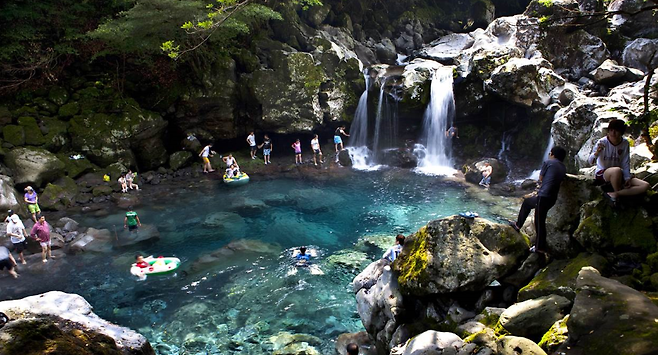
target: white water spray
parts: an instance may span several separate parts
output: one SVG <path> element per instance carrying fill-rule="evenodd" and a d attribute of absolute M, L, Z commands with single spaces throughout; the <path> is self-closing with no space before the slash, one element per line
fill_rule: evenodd
<path fill-rule="evenodd" d="M 452 175 L 455 171 L 451 157 L 451 138 L 447 137 L 445 133 L 453 121 L 455 112 L 455 107 L 453 89 L 453 73 L 451 68 L 447 67 L 436 70 L 433 74 L 431 85 L 431 95 L 430 102 L 424 114 L 423 127 L 423 136 L 424 146 L 417 146 L 414 150 L 419 157 L 419 166 L 416 170 L 422 173 L 434 175 Z"/>
<path fill-rule="evenodd" d="M 554 145 L 554 141 L 552 135 L 549 135 L 549 141 L 547 147 L 545 151 L 542 159 L 542 163 L 547 160 L 550 152 Z M 528 179 L 538 180 L 539 178 L 540 170 L 538 169 L 539 170 L 535 170 L 529 175 Z"/>

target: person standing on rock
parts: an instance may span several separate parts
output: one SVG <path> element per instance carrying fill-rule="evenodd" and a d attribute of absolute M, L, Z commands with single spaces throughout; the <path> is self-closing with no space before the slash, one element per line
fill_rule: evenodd
<path fill-rule="evenodd" d="M 382 258 L 392 262 L 398 257 L 401 251 L 404 244 L 405 238 L 405 236 L 399 233 L 396 237 L 395 241 L 395 245 L 390 248 L 386 251 L 382 257 Z"/>
<path fill-rule="evenodd" d="M 492 171 L 493 173 L 493 168 L 489 162 L 484 162 L 485 167 L 482 171 L 482 178 L 480 182 L 479 181 L 479 185 L 484 187 L 487 188 L 490 186 Z"/>
<path fill-rule="evenodd" d="M 24 201 L 27 203 L 29 212 L 31 214 L 32 218 L 35 223 L 37 222 L 36 214 L 41 212 L 40 208 L 38 204 L 38 195 L 30 185 L 25 188 Z"/>
<path fill-rule="evenodd" d="M 313 157 L 314 165 L 318 166 L 317 165 L 317 161 L 319 156 L 320 162 L 320 163 L 324 163 L 322 152 L 320 147 L 319 138 L 317 134 L 315 134 L 313 139 L 311 141 L 311 146 L 313 153 Z"/>
<path fill-rule="evenodd" d="M 41 215 L 37 223 L 35 223 L 31 231 L 30 235 L 34 238 L 39 242 L 42 249 L 42 262 L 47 262 L 46 255 L 51 259 L 55 259 L 52 255 L 51 249 L 50 226 L 45 220 L 45 216 Z"/>
<path fill-rule="evenodd" d="M 212 144 L 208 144 L 203 148 L 199 154 L 200 158 L 201 156 L 203 161 L 204 166 L 203 169 L 203 173 L 215 172 L 213 171 L 211 164 L 209 159 L 212 155 L 211 147 L 212 149 Z"/>
<path fill-rule="evenodd" d="M 301 144 L 299 139 L 298 139 L 290 146 L 293 148 L 295 155 L 295 164 L 302 164 L 302 159 Z"/>
<path fill-rule="evenodd" d="M 252 160 L 256 159 L 257 144 L 256 143 L 255 135 L 253 131 L 251 131 L 246 139 L 246 140 L 250 147 L 250 151 L 251 157 Z"/>
<path fill-rule="evenodd" d="M 340 153 L 338 152 L 344 149 L 343 142 L 341 136 L 341 134 L 347 137 L 350 135 L 345 132 L 345 127 L 346 126 L 342 125 L 335 130 L 334 141 L 336 154 Z"/>
<path fill-rule="evenodd" d="M 599 139 L 589 157 L 588 162 L 593 165 L 596 161 L 596 171 L 595 176 L 597 181 L 601 183 L 611 183 L 614 192 L 604 192 L 604 197 L 608 198 L 614 206 L 617 202 L 617 198 L 624 196 L 630 196 L 644 194 L 651 185 L 647 182 L 633 177 L 630 172 L 630 147 L 629 143 L 623 136 L 626 129 L 625 121 L 618 119 L 612 119 L 608 125 L 608 131 L 605 137 Z"/>
<path fill-rule="evenodd" d="M 15 270 L 17 264 L 10 251 L 5 246 L 0 246 L 0 271 L 6 268 L 9 274 L 13 276 L 14 278 L 18 278 L 19 276 Z"/>
<path fill-rule="evenodd" d="M 346 347 L 346 351 L 347 355 L 358 355 L 359 351 L 359 348 L 357 344 L 353 343 L 349 343 Z"/>
<path fill-rule="evenodd" d="M 270 155 L 273 149 L 273 145 L 268 135 L 266 135 L 268 134 L 264 135 L 264 140 L 262 144 L 258 146 L 259 150 L 261 148 L 263 149 L 264 161 L 265 165 L 270 164 L 271 164 L 270 157 Z"/>
<path fill-rule="evenodd" d="M 133 211 L 133 207 L 129 205 L 128 211 L 125 216 L 124 221 L 124 229 L 128 229 L 130 233 L 137 230 L 141 226 L 141 222 L 136 212 Z"/>
<path fill-rule="evenodd" d="M 23 252 L 26 248 L 26 236 L 28 235 L 23 224 L 18 215 L 13 214 L 6 228 L 6 233 L 10 238 L 15 250 L 18 254 L 22 264 L 26 264 L 23 254 Z"/>
<path fill-rule="evenodd" d="M 535 245 L 531 248 L 531 252 L 547 254 L 546 231 L 546 223 L 547 213 L 556 203 L 561 183 L 566 175 L 566 168 L 563 162 L 566 156 L 566 149 L 556 146 L 551 149 L 549 155 L 549 159 L 543 163 L 538 181 L 540 185 L 539 189 L 536 195 L 524 199 L 520 210 L 516 222 L 510 221 L 510 224 L 518 233 L 523 225 L 531 210 L 535 208 L 535 224 L 536 238 Z"/>

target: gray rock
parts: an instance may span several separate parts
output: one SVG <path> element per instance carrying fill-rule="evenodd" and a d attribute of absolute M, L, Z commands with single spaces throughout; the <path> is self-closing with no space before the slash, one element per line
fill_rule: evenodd
<path fill-rule="evenodd" d="M 624 66 L 618 65 L 615 61 L 611 59 L 607 59 L 597 68 L 590 72 L 590 74 L 597 83 L 602 84 L 615 84 L 620 82 L 626 75 L 627 70 Z"/>
<path fill-rule="evenodd" d="M 645 73 L 648 73 L 648 65 L 651 64 L 654 69 L 658 67 L 658 55 L 656 55 L 650 63 L 652 53 L 658 51 L 658 39 L 637 38 L 626 45 L 622 55 L 623 64 L 628 67 L 638 69 Z"/>
<path fill-rule="evenodd" d="M 470 321 L 456 327 L 455 332 L 461 336 L 463 338 L 464 338 L 473 334 L 478 333 L 484 331 L 487 327 L 483 324 L 479 322 L 474 321 Z"/>
<path fill-rule="evenodd" d="M 561 296 L 555 295 L 550 295 L 521 302 L 513 305 L 506 309 L 500 317 L 499 321 L 502 326 L 513 335 L 527 337 L 533 339 L 540 339 L 543 334 L 557 321 L 563 318 L 571 305 L 571 301 Z"/>
<path fill-rule="evenodd" d="M 566 31 L 561 31 L 547 35 L 543 41 L 541 46 L 544 56 L 553 66 L 555 72 L 564 77 L 576 78 L 580 78 L 596 68 L 607 59 L 610 55 L 604 42 L 599 38 L 590 34 L 584 30 L 578 30 L 574 32 Z M 565 51 L 565 47 L 571 49 Z"/>
<path fill-rule="evenodd" d="M 514 336 L 504 336 L 498 340 L 497 347 L 498 355 L 547 355 L 537 344 L 530 340 L 526 338 Z"/>
<path fill-rule="evenodd" d="M 397 59 L 397 54 L 395 46 L 389 38 L 383 38 L 380 43 L 377 43 L 374 48 L 377 58 L 380 63 L 395 64 Z"/>
<path fill-rule="evenodd" d="M 415 337 L 404 346 L 402 351 L 398 353 L 405 355 L 424 355 L 428 354 L 439 355 L 456 355 L 460 349 L 464 346 L 464 342 L 455 333 L 440 332 L 428 330 Z"/>
<path fill-rule="evenodd" d="M 620 31 L 625 35 L 635 38 L 642 37 L 654 38 L 658 33 L 658 16 L 653 10 L 641 11 L 643 8 L 650 7 L 644 0 L 613 0 L 608 6 L 608 11 L 617 13 L 610 18 L 611 27 Z"/>
<path fill-rule="evenodd" d="M 16 184 L 32 184 L 38 187 L 55 180 L 63 175 L 64 169 L 64 164 L 53 154 L 43 149 L 28 147 L 16 148 L 4 156 L 5 164 L 14 172 L 13 179 Z"/>
<path fill-rule="evenodd" d="M 22 208 L 24 199 L 14 188 L 14 181 L 11 177 L 4 175 L 0 175 L 0 211 L 6 211 L 10 209 L 16 211 L 22 211 L 25 209 Z"/>
<path fill-rule="evenodd" d="M 178 170 L 181 168 L 186 166 L 192 159 L 192 153 L 188 151 L 179 151 L 170 155 L 169 160 L 169 166 L 174 170 Z"/>
<path fill-rule="evenodd" d="M 606 352 L 612 354 L 621 354 L 627 352 L 635 354 L 653 354 L 658 348 L 658 327 L 655 322 L 658 317 L 658 307 L 651 300 L 641 293 L 616 281 L 602 277 L 596 269 L 589 267 L 584 267 L 578 274 L 577 283 L 578 291 L 567 324 L 570 340 L 557 350 L 576 354 L 585 354 L 593 351 Z"/>
<path fill-rule="evenodd" d="M 392 265 L 399 274 L 398 280 L 404 294 L 422 295 L 468 291 L 480 291 L 487 287 L 492 281 L 513 270 L 527 253 L 528 244 L 523 237 L 509 226 L 498 224 L 479 218 L 472 220 L 457 216 L 432 221 L 411 236 L 407 238 L 399 259 Z"/>
<path fill-rule="evenodd" d="M 94 331 L 112 338 L 121 352 L 127 355 L 153 355 L 154 352 L 146 338 L 140 334 L 128 328 L 122 327 L 102 319 L 92 312 L 92 307 L 82 296 L 56 291 L 52 291 L 39 295 L 31 296 L 18 300 L 0 302 L 0 311 L 8 315 L 10 319 L 25 319 L 33 317 L 56 317 L 72 323 L 76 327 Z"/>

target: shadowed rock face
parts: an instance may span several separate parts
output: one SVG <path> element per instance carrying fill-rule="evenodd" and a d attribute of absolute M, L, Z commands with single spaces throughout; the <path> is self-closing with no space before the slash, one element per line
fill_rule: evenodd
<path fill-rule="evenodd" d="M 523 256 L 527 255 L 528 242 L 523 236 L 513 231 L 511 227 L 493 223 L 482 219 L 469 220 L 462 217 L 455 216 L 433 221 L 408 238 L 400 255 L 400 259 L 394 265 L 394 269 L 400 273 L 398 280 L 403 293 L 420 295 L 482 290 L 490 283 L 513 269 Z"/>
<path fill-rule="evenodd" d="M 589 267 L 585 267 L 579 272 L 577 284 L 578 290 L 567 325 L 569 332 L 569 340 L 557 351 L 566 351 L 570 354 L 580 355 L 585 354 L 655 354 L 658 347 L 658 326 L 655 321 L 658 317 L 658 307 L 648 298 L 641 293 L 616 281 L 602 277 L 596 269 Z"/>

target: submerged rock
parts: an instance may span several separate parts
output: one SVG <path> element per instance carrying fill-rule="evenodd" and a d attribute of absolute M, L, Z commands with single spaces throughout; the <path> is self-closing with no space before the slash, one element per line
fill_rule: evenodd
<path fill-rule="evenodd" d="M 55 349 L 62 354 L 98 354 L 151 355 L 155 354 L 151 346 L 144 336 L 130 329 L 113 324 L 102 319 L 92 312 L 92 307 L 82 296 L 56 291 L 52 291 L 39 295 L 32 296 L 17 300 L 0 302 L 0 311 L 6 314 L 12 320 L 0 330 L 0 353 L 8 355 L 30 353 L 43 353 L 47 347 L 51 351 Z M 17 348 L 20 343 L 25 345 Z M 36 348 L 27 348 L 28 345 Z"/>

